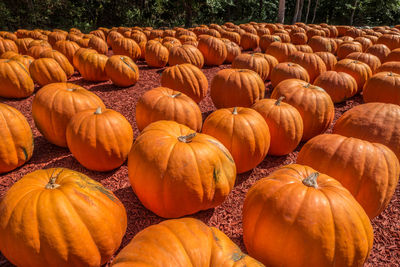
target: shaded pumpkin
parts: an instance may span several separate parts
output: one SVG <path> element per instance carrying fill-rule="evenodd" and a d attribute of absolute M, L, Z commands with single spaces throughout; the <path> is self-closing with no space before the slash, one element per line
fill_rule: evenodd
<path fill-rule="evenodd" d="M 319 56 L 325 64 L 327 72 L 328 71 L 333 70 L 335 65 L 336 65 L 337 61 L 335 55 L 329 52 L 316 52 L 315 54 Z"/>
<path fill-rule="evenodd" d="M 23 38 L 15 40 L 15 42 L 18 47 L 18 52 L 23 55 L 26 55 L 29 48 L 29 44 L 34 40 L 31 38 Z"/>
<path fill-rule="evenodd" d="M 374 74 L 381 64 L 379 58 L 371 54 L 367 53 L 357 52 L 355 52 L 350 54 L 345 58 L 347 58 L 355 60 L 360 61 L 366 64 L 370 67 L 372 74 Z"/>
<path fill-rule="evenodd" d="M 267 80 L 271 80 L 271 73 L 273 68 L 278 64 L 279 64 L 278 60 L 274 57 L 270 55 L 262 53 L 254 53 L 254 56 L 260 56 L 264 58 L 267 62 L 269 66 L 269 71 L 270 69 L 268 76 L 267 75 Z"/>
<path fill-rule="evenodd" d="M 262 52 L 265 52 L 269 45 L 274 42 L 282 42 L 281 38 L 279 36 L 275 35 L 263 35 L 260 37 L 259 46 Z"/>
<path fill-rule="evenodd" d="M 9 59 L 0 59 L 0 96 L 6 98 L 24 98 L 29 96 L 33 94 L 34 90 L 34 84 L 29 72 L 27 68 L 20 61 Z"/>
<path fill-rule="evenodd" d="M 400 61 L 400 48 L 398 48 L 393 50 L 386 56 L 385 61 L 385 62 L 394 61 Z"/>
<path fill-rule="evenodd" d="M 385 62 L 386 60 L 387 55 L 390 53 L 390 50 L 386 45 L 382 44 L 374 44 L 365 51 L 367 53 L 369 53 L 376 56 L 380 59 L 381 63 Z"/>
<path fill-rule="evenodd" d="M 17 52 L 13 51 L 6 51 L 8 52 L 4 52 L 0 57 L 0 59 L 10 59 L 15 56 L 20 55 Z"/>
<path fill-rule="evenodd" d="M 83 78 L 86 80 L 95 82 L 106 81 L 109 79 L 106 73 L 105 68 L 108 58 L 106 55 L 101 54 L 88 50 L 86 50 L 79 54 L 77 61 L 78 66 L 78 70 Z"/>
<path fill-rule="evenodd" d="M 191 45 L 180 45 L 182 46 L 177 46 L 173 47 L 169 50 L 169 54 L 168 63 L 171 66 L 175 66 L 173 65 L 188 63 L 193 65 L 199 68 L 202 68 L 204 64 L 204 59 L 203 55 L 200 51 L 200 50 L 195 47 Z"/>
<path fill-rule="evenodd" d="M 217 38 L 209 36 L 210 37 L 201 38 L 199 39 L 197 48 L 200 50 L 204 57 L 205 64 L 211 66 L 217 66 L 222 65 L 225 60 L 227 56 L 227 51 L 225 43 L 221 40 Z"/>
<path fill-rule="evenodd" d="M 108 52 L 108 46 L 106 42 L 103 39 L 96 36 L 94 36 L 90 38 L 88 45 L 88 47 L 93 49 L 97 51 L 100 54 L 104 54 L 105 56 Z"/>
<path fill-rule="evenodd" d="M 106 63 L 105 68 L 106 75 L 108 76 L 115 85 L 122 87 L 127 87 L 133 85 L 138 81 L 139 77 L 139 69 L 131 58 L 126 56 L 118 55 L 114 55 L 109 57 Z"/>
<path fill-rule="evenodd" d="M 40 54 L 40 58 L 50 58 L 54 59 L 58 63 L 65 73 L 68 79 L 70 77 L 74 74 L 74 68 L 69 61 L 66 56 L 56 50 L 45 50 Z"/>
<path fill-rule="evenodd" d="M 246 32 L 247 33 L 242 34 L 240 40 L 240 45 L 245 51 L 248 50 L 256 50 L 258 47 L 259 43 L 259 39 L 260 39 L 258 35 Z"/>
<path fill-rule="evenodd" d="M 134 40 L 127 38 L 121 38 L 114 40 L 112 44 L 112 48 L 114 55 L 124 55 L 129 57 L 134 61 L 138 60 L 141 56 L 141 50 L 139 46 Z"/>
<path fill-rule="evenodd" d="M 273 42 L 267 48 L 265 53 L 273 56 L 280 62 L 286 62 L 289 60 L 289 56 L 295 52 L 296 51 L 297 51 L 296 47 L 292 44 L 289 43 Z"/>
<path fill-rule="evenodd" d="M 391 72 L 395 73 L 400 74 L 400 62 L 394 61 L 392 62 L 386 62 L 381 65 L 376 71 L 376 73 L 383 72 Z"/>
<path fill-rule="evenodd" d="M 237 56 L 241 55 L 242 52 L 240 46 L 237 44 L 227 39 L 220 38 L 225 43 L 227 51 L 227 56 L 224 62 L 227 63 L 232 63 L 235 59 Z"/>
<path fill-rule="evenodd" d="M 322 88 L 329 94 L 331 98 L 334 103 L 340 103 L 353 96 L 357 93 L 357 84 L 355 79 L 350 75 L 344 72 L 328 71 L 317 77 L 318 78 L 314 81 L 314 85 Z"/>
<path fill-rule="evenodd" d="M 326 67 L 324 62 L 318 55 L 311 53 L 305 53 L 298 51 L 296 51 L 289 56 L 289 61 L 300 65 L 301 66 L 308 72 L 311 84 L 313 81 L 314 83 L 315 78 L 322 74 L 322 73 L 326 72 Z"/>
<path fill-rule="evenodd" d="M 145 59 L 149 67 L 151 67 L 160 68 L 165 67 L 168 62 L 169 53 L 168 49 L 159 42 L 157 41 L 150 41 L 146 43 L 145 54 Z"/>
<path fill-rule="evenodd" d="M 390 103 L 400 105 L 400 74 L 389 72 L 379 72 L 374 75 L 366 81 L 363 91 L 363 99 L 365 103 L 372 102 L 377 102 Z"/>
<path fill-rule="evenodd" d="M 308 72 L 303 67 L 298 64 L 290 62 L 284 62 L 277 64 L 271 71 L 270 78 L 272 87 L 275 87 L 281 82 L 284 80 L 291 79 L 299 79 L 307 82 L 311 81 Z"/>
<path fill-rule="evenodd" d="M 26 55 L 19 55 L 18 53 L 18 55 L 11 58 L 13 60 L 15 60 L 23 64 L 28 71 L 29 69 L 29 67 L 31 63 L 35 60 L 33 57 Z"/>
<path fill-rule="evenodd" d="M 35 60 L 30 64 L 29 71 L 33 80 L 41 86 L 43 86 L 52 83 L 63 82 L 67 82 L 67 76 L 62 67 L 58 63 L 55 59 L 51 58 L 40 58 Z"/>
<path fill-rule="evenodd" d="M 46 50 L 52 50 L 51 47 L 40 45 L 37 45 L 30 47 L 27 52 L 27 56 L 28 55 L 36 59 L 40 58 L 40 54 Z"/>
<path fill-rule="evenodd" d="M 77 43 L 73 41 L 63 40 L 64 41 L 60 41 L 56 42 L 53 48 L 63 54 L 68 59 L 71 64 L 73 64 L 73 59 L 74 55 L 76 52 L 80 47 Z"/>
<path fill-rule="evenodd" d="M 313 53 L 313 52 L 312 48 L 308 45 L 295 45 L 297 51 L 303 52 L 306 53 Z"/>
<path fill-rule="evenodd" d="M 241 54 L 236 57 L 232 63 L 232 68 L 235 69 L 249 69 L 254 71 L 265 81 L 267 78 L 270 72 L 269 65 L 267 61 L 264 57 L 257 56 L 256 54 Z"/>
<path fill-rule="evenodd" d="M 338 46 L 337 55 L 339 59 L 343 59 L 347 57 L 347 55 L 348 55 L 354 52 L 362 52 L 362 46 L 360 43 L 356 42 L 343 42 Z"/>
<path fill-rule="evenodd" d="M 400 48 L 400 35 L 394 34 L 382 34 L 384 35 L 380 36 L 377 42 L 377 44 L 383 44 L 387 46 L 390 50 L 393 50 L 397 48 Z"/>
<path fill-rule="evenodd" d="M 2 39 L 1 37 L 0 42 L 0 56 L 4 53 L 8 51 L 13 51 L 17 53 L 18 53 L 18 47 L 14 41 L 7 39 Z"/>
<path fill-rule="evenodd" d="M 355 79 L 357 83 L 358 91 L 359 92 L 362 90 L 365 83 L 372 75 L 372 71 L 368 65 L 360 61 L 351 59 L 342 59 L 335 65 L 334 70 L 335 71 L 340 72 L 344 72 L 350 75 Z"/>
<path fill-rule="evenodd" d="M 76 52 L 73 57 L 73 65 L 77 70 L 79 65 L 79 64 L 82 59 L 81 59 L 80 55 L 84 52 L 88 52 L 97 53 L 97 51 L 93 49 L 85 48 L 79 48 Z"/>

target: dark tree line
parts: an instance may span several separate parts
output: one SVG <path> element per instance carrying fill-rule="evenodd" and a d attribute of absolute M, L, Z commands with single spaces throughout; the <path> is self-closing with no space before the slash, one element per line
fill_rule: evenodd
<path fill-rule="evenodd" d="M 129 0 L 1 0 L 0 5 L 0 30 L 14 30 L 21 28 L 31 29 L 36 28 L 61 28 L 65 29 L 76 27 L 87 31 L 102 26 L 106 27 L 119 26 L 149 26 L 158 27 L 189 26 L 201 24 L 218 23 L 229 21 L 236 23 L 243 23 L 251 21 L 276 22 L 292 23 L 297 22 L 359 25 L 394 25 L 400 23 L 400 0 L 274 0 L 270 1 L 258 0 L 134 0 Z"/>

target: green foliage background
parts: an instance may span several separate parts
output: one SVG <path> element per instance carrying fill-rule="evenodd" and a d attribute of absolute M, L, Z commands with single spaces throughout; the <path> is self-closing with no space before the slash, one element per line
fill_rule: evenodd
<path fill-rule="evenodd" d="M 179 0 L 175 1 L 169 0 L 140 0 L 136 1 L 124 0 L 0 0 L 0 30 L 15 30 L 19 28 L 31 29 L 36 28 L 52 29 L 57 28 L 68 29 L 72 27 L 77 27 L 84 31 L 88 31 L 101 26 L 107 27 L 118 26 L 141 26 L 166 27 L 189 25 L 230 22 L 243 23 L 251 21 L 275 22 L 277 18 L 279 0 L 266 1 L 260 0 Z M 355 13 L 354 25 L 395 25 L 400 23 L 400 0 L 360 0 Z M 315 23 L 344 24 L 349 24 L 351 13 L 354 7 L 355 0 L 319 0 L 316 13 Z M 286 0 L 286 11 L 285 22 L 290 23 L 294 14 L 296 0 Z M 311 1 L 310 18 L 312 16 L 316 0 L 304 0 L 304 4 L 301 21 L 305 21 L 306 9 L 309 1 Z"/>

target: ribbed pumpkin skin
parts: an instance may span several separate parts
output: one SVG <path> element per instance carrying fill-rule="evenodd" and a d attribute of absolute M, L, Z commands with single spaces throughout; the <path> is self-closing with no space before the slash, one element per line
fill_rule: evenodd
<path fill-rule="evenodd" d="M 202 68 L 204 64 L 204 59 L 203 55 L 200 51 L 200 50 L 195 47 L 191 45 L 180 45 L 182 46 L 178 46 L 172 47 L 169 51 L 169 55 L 168 64 L 171 66 L 175 66 L 173 65 L 188 63 L 193 65 L 199 68 Z"/>
<path fill-rule="evenodd" d="M 368 257 L 373 243 L 373 230 L 368 216 L 346 188 L 334 179 L 324 174 L 319 174 L 316 181 L 318 188 L 314 188 L 303 184 L 305 179 L 317 171 L 304 165 L 291 164 L 283 167 L 274 172 L 251 187 L 246 196 L 243 211 L 243 236 L 246 247 L 250 255 L 268 266 L 288 266 L 292 267 L 303 266 L 328 266 L 343 267 L 357 266 L 361 267 Z"/>
<path fill-rule="evenodd" d="M 236 175 L 236 168 L 232 157 L 227 149 L 218 141 L 214 138 L 205 134 L 196 133 L 186 126 L 172 121 L 158 121 L 147 126 L 136 140 L 128 157 L 128 170 L 130 182 L 135 193 L 144 206 L 158 215 L 165 218 L 176 218 L 218 206 L 222 203 L 234 186 Z M 191 134 L 197 134 L 193 138 L 185 137 Z"/>
<path fill-rule="evenodd" d="M 133 85 L 138 81 L 139 77 L 139 70 L 137 66 L 132 59 L 126 56 L 118 55 L 112 55 L 107 61 L 105 67 L 106 74 L 111 80 L 115 85 L 122 87 L 127 87 Z"/>
<path fill-rule="evenodd" d="M 259 45 L 262 52 L 265 52 L 267 48 L 268 48 L 271 43 L 276 42 L 281 42 L 281 38 L 279 36 L 275 35 L 264 35 L 260 37 Z"/>
<path fill-rule="evenodd" d="M 117 38 L 112 44 L 112 48 L 114 55 L 124 55 L 129 57 L 134 61 L 135 61 L 140 58 L 141 54 L 141 50 L 139 46 L 134 40 L 127 38 Z"/>
<path fill-rule="evenodd" d="M 336 65 L 337 61 L 335 55 L 329 52 L 316 52 L 315 54 L 319 56 L 323 61 L 325 64 L 327 72 L 328 71 L 333 70 L 335 65 Z"/>
<path fill-rule="evenodd" d="M 397 48 L 400 48 L 400 36 L 392 34 L 385 34 L 380 37 L 379 38 L 377 42 L 379 44 L 383 44 L 387 46 L 390 50 L 393 50 Z"/>
<path fill-rule="evenodd" d="M 200 50 L 204 57 L 205 64 L 211 66 L 218 66 L 222 64 L 225 60 L 227 56 L 227 53 L 226 46 L 223 41 L 219 40 L 218 38 L 212 37 L 208 37 L 204 38 L 200 38 L 198 44 L 198 49 Z"/>
<path fill-rule="evenodd" d="M 222 69 L 214 77 L 211 83 L 210 95 L 214 105 L 218 108 L 225 108 L 237 106 L 242 107 L 249 107 L 259 100 L 264 98 L 265 90 L 265 86 L 263 81 L 258 74 L 251 70 L 243 69 Z"/>
<path fill-rule="evenodd" d="M 323 37 L 319 36 L 313 36 L 308 42 L 308 44 L 312 49 L 315 52 L 326 52 L 335 53 L 336 51 L 335 43 L 333 42 L 328 38 Z"/>
<path fill-rule="evenodd" d="M 188 64 L 181 64 L 166 68 L 163 72 L 161 78 L 161 85 L 183 93 L 193 99 L 197 104 L 207 95 L 208 89 L 208 82 L 206 77 L 202 71 L 194 65 Z"/>
<path fill-rule="evenodd" d="M 368 142 L 360 139 L 333 134 L 324 134 L 315 137 L 308 141 L 302 148 L 297 157 L 297 163 L 309 166 L 336 179 L 346 188 L 350 191 L 371 219 L 379 215 L 388 205 L 392 197 L 395 190 L 400 172 L 399 162 L 395 154 L 388 148 L 381 144 Z"/>
<path fill-rule="evenodd" d="M 286 62 L 289 60 L 289 56 L 296 51 L 297 51 L 296 47 L 292 44 L 289 43 L 273 42 L 267 48 L 265 53 L 273 56 L 280 62 Z"/>
<path fill-rule="evenodd" d="M 272 99 L 262 99 L 254 104 L 252 108 L 262 115 L 268 126 L 271 138 L 270 147 L 268 151 L 268 155 L 274 155 L 279 156 L 288 154 L 295 150 L 300 142 L 303 135 L 303 121 L 301 116 L 297 109 L 287 103 L 281 102 L 283 99 L 278 100 Z"/>
<path fill-rule="evenodd" d="M 8 51 L 13 51 L 17 53 L 18 53 L 18 47 L 15 43 L 14 41 L 7 39 L 0 39 L 0 56 L 4 53 Z"/>
<path fill-rule="evenodd" d="M 372 72 L 372 74 L 374 74 L 381 64 L 379 58 L 371 54 L 367 53 L 357 52 L 355 52 L 350 54 L 345 58 L 347 58 L 360 61 L 368 65 L 370 68 Z"/>
<path fill-rule="evenodd" d="M 0 57 L 0 59 L 10 59 L 15 56 L 20 55 L 17 52 L 13 51 L 6 51 L 8 52 L 4 52 Z"/>
<path fill-rule="evenodd" d="M 33 58 L 37 59 L 39 58 L 41 53 L 46 50 L 51 50 L 51 48 L 46 46 L 39 45 L 35 45 L 35 46 L 30 47 L 27 53 L 28 55 L 33 57 Z"/>
<path fill-rule="evenodd" d="M 15 60 L 23 64 L 28 71 L 29 69 L 29 67 L 31 63 L 35 60 L 33 57 L 26 55 L 18 55 L 11 58 L 11 59 Z"/>
<path fill-rule="evenodd" d="M 102 39 L 96 36 L 94 36 L 90 38 L 88 45 L 88 47 L 93 49 L 97 51 L 99 54 L 103 54 L 106 55 L 108 51 L 108 46 L 106 42 Z"/>
<path fill-rule="evenodd" d="M 53 48 L 61 53 L 66 56 L 70 63 L 73 64 L 73 57 L 76 52 L 80 47 L 78 44 L 72 41 L 62 40 L 64 41 L 60 41 L 56 42 Z"/>
<path fill-rule="evenodd" d="M 106 73 L 105 68 L 108 58 L 107 56 L 98 53 L 94 53 L 90 51 L 83 51 L 78 57 L 78 70 L 83 78 L 86 80 L 95 82 L 106 81 L 109 79 Z"/>
<path fill-rule="evenodd" d="M 258 35 L 246 32 L 247 33 L 242 34 L 241 37 L 240 41 L 240 45 L 243 49 L 244 50 L 255 50 L 258 48 L 259 42 L 259 37 Z"/>
<path fill-rule="evenodd" d="M 24 38 L 20 39 L 17 39 L 15 42 L 18 47 L 18 52 L 23 55 L 26 55 L 29 48 L 29 43 L 33 41 L 33 39 L 31 38 Z"/>
<path fill-rule="evenodd" d="M 399 48 L 392 50 L 387 56 L 385 59 L 385 62 L 392 61 L 400 61 L 400 48 Z"/>
<path fill-rule="evenodd" d="M 232 68 L 237 69 L 249 69 L 255 71 L 264 81 L 266 80 L 268 76 L 270 71 L 268 62 L 262 57 L 258 56 L 254 54 L 242 54 L 238 56 L 237 56 L 232 63 Z"/>
<path fill-rule="evenodd" d="M 53 83 L 41 88 L 35 96 L 32 106 L 32 114 L 36 127 L 49 142 L 62 147 L 67 147 L 65 134 L 66 128 L 72 116 L 81 111 L 89 109 L 94 109 L 98 107 L 105 108 L 105 107 L 101 99 L 96 95 L 80 86 L 69 83 Z"/>
<path fill-rule="evenodd" d="M 66 137 L 68 148 L 77 160 L 86 168 L 90 170 L 101 171 L 109 171 L 121 166 L 127 158 L 133 142 L 133 131 L 131 125 L 123 115 L 111 109 L 100 109 L 91 109 L 79 112 L 73 116 L 68 124 L 66 131 Z"/>
<path fill-rule="evenodd" d="M 390 148 L 396 154 L 398 159 L 400 159 L 400 107 L 394 104 L 378 103 L 373 102 L 356 106 L 344 113 L 336 122 L 333 129 L 333 133 L 349 137 L 353 137 L 376 143 L 380 143 Z"/>
<path fill-rule="evenodd" d="M 4 59 L 0 61 L 0 96 L 7 98 L 24 98 L 30 96 L 34 91 L 34 84 L 29 72 L 21 62 L 14 60 Z"/>
<path fill-rule="evenodd" d="M 265 266 L 249 256 L 243 253 L 238 246 L 234 243 L 222 232 L 216 228 L 208 226 L 199 220 L 191 218 L 176 219 L 167 220 L 160 223 L 146 228 L 137 234 L 131 241 L 116 257 L 112 264 L 115 267 L 129 266 L 144 267 L 148 266 L 157 267 L 172 266 L 177 267 L 198 266 L 221 267 L 238 267 L 245 266 L 258 267 Z"/>
<path fill-rule="evenodd" d="M 392 61 L 390 62 L 386 62 L 381 65 L 377 70 L 376 73 L 383 72 L 391 72 L 395 73 L 400 74 L 400 62 Z"/>
<path fill-rule="evenodd" d="M 51 58 L 40 58 L 35 60 L 30 64 L 29 71 L 31 75 L 33 80 L 37 83 L 42 86 L 46 85 L 50 83 L 63 82 L 67 82 L 67 76 L 62 68 L 55 59 Z"/>
<path fill-rule="evenodd" d="M 76 52 L 73 57 L 73 65 L 77 70 L 79 66 L 79 65 L 82 60 L 81 54 L 85 53 L 83 52 L 88 52 L 97 53 L 97 51 L 93 49 L 85 48 L 79 48 Z"/>
<path fill-rule="evenodd" d="M 80 173 L 68 169 L 59 168 L 35 171 L 23 177 L 10 188 L 0 205 L 0 235 L 4 238 L 0 238 L 0 248 L 5 257 L 14 265 L 38 267 L 43 266 L 58 266 L 62 267 L 73 266 L 99 266 L 106 263 L 119 247 L 127 227 L 127 219 L 124 206 L 112 192 L 105 188 L 99 183 Z M 54 189 L 48 188 L 54 178 Z"/>
<path fill-rule="evenodd" d="M 368 79 L 364 87 L 363 96 L 364 102 L 377 102 L 390 103 L 400 105 L 400 74 L 393 73 L 389 72 L 381 72 L 374 75 Z"/>
<path fill-rule="evenodd" d="M 281 82 L 284 80 L 291 79 L 299 79 L 307 82 L 311 81 L 308 72 L 303 67 L 298 64 L 290 62 L 283 62 L 278 64 L 271 70 L 270 80 L 271 78 L 271 84 L 274 88 L 275 87 Z"/>
<path fill-rule="evenodd" d="M 369 66 L 363 62 L 351 59 L 341 59 L 335 66 L 334 71 L 340 72 L 344 72 L 350 75 L 356 80 L 358 89 L 358 92 L 362 91 L 364 85 L 367 80 L 372 76 L 372 72 Z"/>
<path fill-rule="evenodd" d="M 357 84 L 355 79 L 350 75 L 344 72 L 328 71 L 317 77 L 318 78 L 314 81 L 314 85 L 322 88 L 329 94 L 331 98 L 334 103 L 340 103 L 353 96 L 357 93 Z"/>
<path fill-rule="evenodd" d="M 66 56 L 56 50 L 46 50 L 40 54 L 40 58 L 51 58 L 57 61 L 57 63 L 58 63 L 65 73 L 67 77 L 71 77 L 72 76 L 74 72 L 74 68 L 69 61 Z"/>
<path fill-rule="evenodd" d="M 237 173 L 242 173 L 252 169 L 262 162 L 267 154 L 270 144 L 270 135 L 268 126 L 262 116 L 257 112 L 249 108 L 234 107 L 236 108 L 222 109 L 217 110 L 210 114 L 204 122 L 202 132 L 214 137 L 222 143 L 229 151 L 235 161 Z"/>
<path fill-rule="evenodd" d="M 145 59 L 149 67 L 160 68 L 164 67 L 167 65 L 168 61 L 169 53 L 168 49 L 159 42 L 157 41 L 150 41 L 146 44 L 145 53 Z"/>
<path fill-rule="evenodd" d="M 32 131 L 24 115 L 16 109 L 5 104 L 0 103 L 0 173 L 5 173 L 11 171 L 27 162 L 32 156 L 34 147 Z"/>
<path fill-rule="evenodd" d="M 374 44 L 365 51 L 367 53 L 369 53 L 376 56 L 380 59 L 381 63 L 385 62 L 386 60 L 387 55 L 390 53 L 390 50 L 386 45 L 382 44 Z"/>
<path fill-rule="evenodd" d="M 313 83 L 316 77 L 317 77 L 323 73 L 326 72 L 326 66 L 324 62 L 318 55 L 311 53 L 305 53 L 297 51 L 298 52 L 294 52 L 289 58 L 289 61 L 298 64 L 304 68 L 308 73 L 310 78 L 310 82 Z"/>
<path fill-rule="evenodd" d="M 137 127 L 141 131 L 148 125 L 153 122 L 161 120 L 171 120 L 189 127 L 197 132 L 201 131 L 202 123 L 202 115 L 199 107 L 191 98 L 180 92 L 164 87 L 157 87 L 146 92 L 139 100 L 136 106 L 135 118 Z"/>
<path fill-rule="evenodd" d="M 271 73 L 273 68 L 278 64 L 279 64 L 278 60 L 274 57 L 270 55 L 262 53 L 254 53 L 254 56 L 260 56 L 264 58 L 267 62 L 269 66 L 269 73 L 267 77 L 267 80 L 271 80 Z"/>
<path fill-rule="evenodd" d="M 241 55 L 242 52 L 240 46 L 238 45 L 234 42 L 230 41 L 227 39 L 221 39 L 225 44 L 227 51 L 227 56 L 224 62 L 227 63 L 232 63 L 235 59 L 237 56 Z"/>
<path fill-rule="evenodd" d="M 323 89 L 298 79 L 287 79 L 289 80 L 282 81 L 273 91 L 270 98 L 277 99 L 282 96 L 286 97 L 283 101 L 295 107 L 299 112 L 303 120 L 304 130 L 302 140 L 305 141 L 313 137 L 322 133 L 328 129 L 334 118 L 334 106 L 330 97 Z"/>
<path fill-rule="evenodd" d="M 343 59 L 347 57 L 347 55 L 348 55 L 354 52 L 362 52 L 362 46 L 360 43 L 356 42 L 345 42 L 341 44 L 340 44 L 337 51 L 337 55 L 339 59 Z"/>

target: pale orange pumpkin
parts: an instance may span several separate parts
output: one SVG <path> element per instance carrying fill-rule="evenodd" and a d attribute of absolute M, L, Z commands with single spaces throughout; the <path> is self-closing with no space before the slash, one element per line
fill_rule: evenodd
<path fill-rule="evenodd" d="M 0 96 L 7 98 L 24 98 L 30 96 L 34 91 L 34 84 L 29 72 L 27 68 L 20 61 L 7 59 L 0 59 Z"/>

